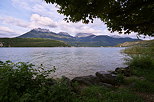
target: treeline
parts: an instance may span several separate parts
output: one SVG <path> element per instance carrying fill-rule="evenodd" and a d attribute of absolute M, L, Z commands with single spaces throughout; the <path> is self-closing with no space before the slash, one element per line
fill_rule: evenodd
<path fill-rule="evenodd" d="M 3 43 L 3 47 L 68 47 L 69 45 L 61 41 L 52 40 L 50 39 L 36 38 L 0 38 L 0 42 Z"/>

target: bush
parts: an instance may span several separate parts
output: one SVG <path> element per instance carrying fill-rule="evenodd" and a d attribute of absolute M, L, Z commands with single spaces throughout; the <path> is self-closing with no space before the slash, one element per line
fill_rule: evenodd
<path fill-rule="evenodd" d="M 49 73 L 53 72 L 55 69 L 50 70 L 46 70 L 41 66 L 40 68 L 36 69 L 33 68 L 34 65 L 22 62 L 16 63 L 15 64 L 10 61 L 5 61 L 7 62 L 0 62 L 0 102 L 63 102 L 70 102 L 72 95 L 71 91 L 65 83 L 58 82 L 51 78 L 48 78 Z"/>
<path fill-rule="evenodd" d="M 124 75 L 122 74 L 118 74 L 116 78 L 116 82 L 119 84 L 125 83 L 124 82 Z"/>
<path fill-rule="evenodd" d="M 128 62 L 127 63 L 130 67 L 144 69 L 153 69 L 154 67 L 154 58 L 153 60 L 152 56 L 144 55 L 132 55 L 130 59 L 126 61 Z"/>

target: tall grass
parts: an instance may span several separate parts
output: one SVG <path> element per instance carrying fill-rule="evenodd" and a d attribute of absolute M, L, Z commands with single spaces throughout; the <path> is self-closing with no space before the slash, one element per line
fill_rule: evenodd
<path fill-rule="evenodd" d="M 79 102 L 143 102 L 142 98 L 134 94 L 128 90 L 124 89 L 116 90 L 118 89 L 112 90 L 104 87 L 98 86 L 91 86 L 93 87 L 89 87 L 85 89 L 81 92 L 81 97 Z"/>
<path fill-rule="evenodd" d="M 154 47 L 150 46 L 151 47 L 146 46 L 148 47 L 135 46 L 135 47 L 126 48 L 123 52 L 127 54 L 131 58 L 126 59 L 126 63 L 131 69 L 132 74 L 140 78 L 134 80 L 133 82 L 132 80 L 133 85 L 131 85 L 131 89 L 136 91 L 141 92 L 154 93 Z"/>
<path fill-rule="evenodd" d="M 123 50 L 122 52 L 128 54 L 142 54 L 143 55 L 144 54 L 152 56 L 154 56 L 154 47 L 145 47 L 137 46 L 133 46 L 135 47 L 130 47 Z"/>
<path fill-rule="evenodd" d="M 152 56 L 148 55 L 145 55 L 138 54 L 134 55 L 128 55 L 132 58 L 129 58 L 125 61 L 127 61 L 126 64 L 132 67 L 138 68 L 141 69 L 148 69 L 146 70 L 153 69 L 154 67 L 154 58 Z"/>

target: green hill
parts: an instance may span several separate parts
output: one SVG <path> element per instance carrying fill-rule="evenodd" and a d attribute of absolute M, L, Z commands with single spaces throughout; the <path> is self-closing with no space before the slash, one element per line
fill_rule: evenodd
<path fill-rule="evenodd" d="M 137 41 L 131 42 L 127 42 L 120 44 L 117 45 L 117 47 L 128 47 L 137 46 L 148 47 L 146 46 L 151 47 L 153 47 L 154 43 L 154 40 L 143 40 L 141 41 Z"/>
<path fill-rule="evenodd" d="M 3 43 L 3 47 L 65 47 L 70 46 L 61 41 L 52 40 L 50 39 L 36 38 L 0 38 L 0 43 Z"/>

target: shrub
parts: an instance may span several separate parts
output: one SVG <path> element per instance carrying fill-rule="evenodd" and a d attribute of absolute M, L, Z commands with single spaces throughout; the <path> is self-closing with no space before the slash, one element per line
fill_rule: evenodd
<path fill-rule="evenodd" d="M 154 60 L 151 56 L 145 55 L 132 55 L 130 59 L 128 61 L 127 59 L 127 64 L 132 67 L 143 69 L 153 69 L 154 67 Z"/>
<path fill-rule="evenodd" d="M 49 70 L 45 70 L 42 66 L 40 68 L 36 69 L 33 68 L 34 65 L 22 62 L 16 63 L 15 64 L 10 61 L 5 61 L 7 62 L 0 62 L 0 102 L 63 102 L 70 102 L 72 95 L 71 91 L 65 83 L 58 82 L 51 78 L 48 78 L 49 73 L 50 73 L 56 69 Z"/>
<path fill-rule="evenodd" d="M 119 84 L 124 83 L 124 75 L 122 74 L 118 74 L 116 78 L 116 82 Z"/>

